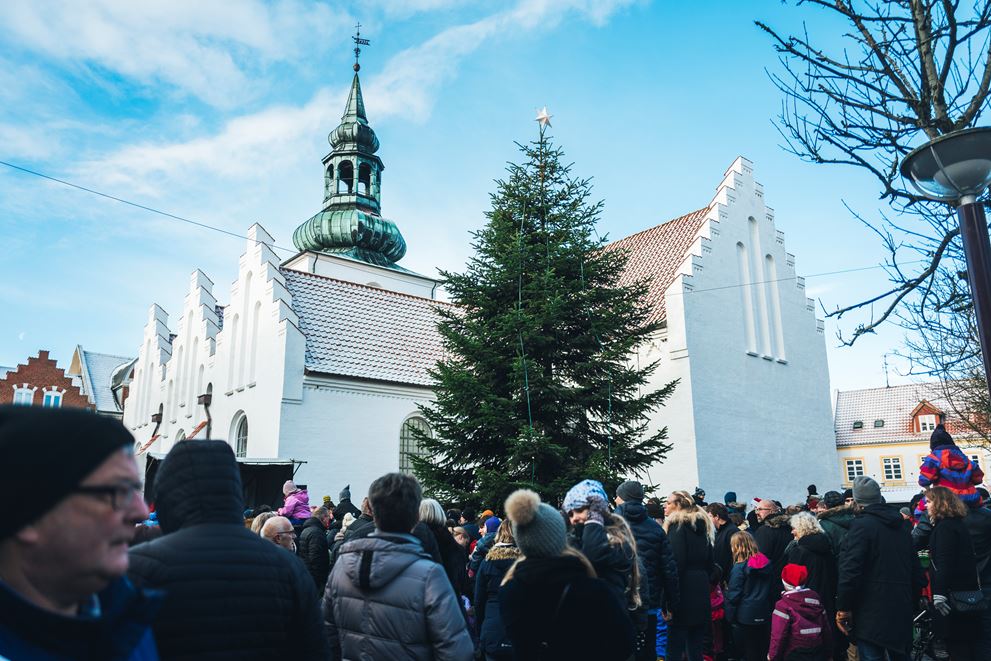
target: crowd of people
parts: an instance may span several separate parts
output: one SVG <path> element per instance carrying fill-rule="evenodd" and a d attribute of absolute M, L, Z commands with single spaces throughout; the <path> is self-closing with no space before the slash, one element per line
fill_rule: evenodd
<path fill-rule="evenodd" d="M 785 661 L 906 660 L 919 638 L 914 621 L 929 622 L 924 654 L 959 661 L 991 658 L 991 512 L 980 469 L 958 449 L 942 425 L 936 428 L 920 476 L 924 494 L 903 509 L 884 502 L 879 485 L 868 476 L 857 477 L 849 490 L 819 493 L 813 484 L 802 501 L 788 506 L 765 497 L 741 503 L 733 492 L 710 504 L 700 489 L 648 498 L 643 484 L 629 479 L 610 491 L 593 478 L 580 481 L 551 503 L 525 488 L 480 512 L 469 506 L 450 509 L 423 494 L 414 476 L 389 473 L 371 483 L 359 509 L 351 502 L 350 485 L 333 501 L 311 504 L 305 487 L 286 481 L 282 507 L 246 509 L 235 456 L 227 442 L 190 440 L 176 444 L 159 468 L 151 494 L 143 494 L 131 436 L 118 422 L 83 411 L 0 406 L 0 493 L 12 504 L 30 495 L 30 507 L 14 507 L 0 521 L 0 659 L 541 659 Z M 33 479 L 47 474 L 43 489 Z"/>

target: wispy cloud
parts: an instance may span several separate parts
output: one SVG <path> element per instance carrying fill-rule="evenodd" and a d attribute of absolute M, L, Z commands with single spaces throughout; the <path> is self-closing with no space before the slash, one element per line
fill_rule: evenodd
<path fill-rule="evenodd" d="M 97 173 L 104 183 L 127 184 L 144 194 L 155 195 L 162 178 L 149 175 L 186 178 L 209 172 L 221 177 L 236 178 L 248 175 L 263 161 L 269 167 L 297 163 L 303 154 L 309 154 L 314 134 L 330 128 L 344 103 L 347 88 L 322 88 L 302 106 L 280 105 L 229 120 L 217 133 L 171 144 L 152 143 L 129 146 L 80 168 L 80 172 Z M 390 58 L 379 74 L 366 79 L 366 102 L 376 121 L 398 116 L 411 121 L 423 121 L 430 116 L 435 98 L 442 85 L 456 75 L 459 66 L 465 57 L 495 38 L 510 38 L 522 31 L 550 30 L 571 16 L 600 25 L 617 11 L 638 2 L 634 0 L 523 0 L 512 7 L 496 12 L 476 21 L 446 28 L 423 43 L 405 50 Z M 439 1 L 430 5 L 448 4 Z"/>
<path fill-rule="evenodd" d="M 267 3 L 256 0 L 242 0 L 232 7 L 226 3 L 185 0 L 126 2 L 115 0 L 7 0 L 0 4 L 0 36 L 25 50 L 75 66 L 97 67 L 143 84 L 164 83 L 219 107 L 233 107 L 250 94 L 268 64 L 300 57 L 327 42 L 329 36 L 352 21 L 345 14 L 313 0 L 283 0 Z"/>

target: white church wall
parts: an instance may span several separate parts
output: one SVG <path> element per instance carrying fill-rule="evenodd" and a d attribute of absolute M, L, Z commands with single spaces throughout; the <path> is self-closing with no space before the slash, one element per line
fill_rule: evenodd
<path fill-rule="evenodd" d="M 672 447 L 665 455 L 663 461 L 650 466 L 641 477 L 644 482 L 658 486 L 655 495 L 666 496 L 674 490 L 686 489 L 691 491 L 698 482 L 698 463 L 696 459 L 696 441 L 692 401 L 692 380 L 688 356 L 684 349 L 684 333 L 679 329 L 668 329 L 674 333 L 663 332 L 646 346 L 641 349 L 639 362 L 642 366 L 660 358 L 658 367 L 645 387 L 645 391 L 657 390 L 678 379 L 678 384 L 663 406 L 651 416 L 647 434 L 652 434 L 662 427 L 667 427 L 667 441 Z M 672 304 L 680 308 L 680 303 L 668 298 L 666 305 L 670 316 Z"/>
<path fill-rule="evenodd" d="M 312 504 L 325 495 L 330 495 L 336 503 L 341 488 L 350 483 L 353 501 L 358 504 L 373 480 L 386 473 L 398 470 L 400 457 L 400 431 L 406 419 L 420 415 L 416 404 L 427 404 L 433 397 L 428 389 L 311 375 L 302 380 L 302 400 L 298 402 L 285 401 L 282 405 L 282 457 L 307 460 L 296 473 L 296 482 L 307 484 Z"/>
<path fill-rule="evenodd" d="M 789 503 L 804 500 L 807 485 L 814 482 L 821 490 L 835 485 L 836 450 L 833 436 L 828 371 L 822 325 L 804 291 L 804 280 L 795 276 L 794 257 L 785 252 L 783 235 L 774 228 L 773 211 L 765 206 L 762 187 L 753 180 L 752 164 L 740 157 L 728 170 L 686 265 L 691 274 L 675 280 L 668 292 L 669 326 L 683 325 L 691 368 L 692 400 L 700 483 L 711 499 L 721 500 L 725 491 L 735 490 L 740 498 L 771 497 Z M 671 305 L 681 298 L 684 311 L 678 320 Z M 750 287 L 734 286 L 749 278 Z"/>
<path fill-rule="evenodd" d="M 150 436 L 149 417 L 161 404 L 164 415 L 159 431 L 161 439 L 148 449 L 167 453 L 180 435 L 190 436 L 194 428 L 207 417 L 202 406 L 196 403 L 197 396 L 211 390 L 212 438 L 226 440 L 236 449 L 236 426 L 242 417 L 247 417 L 248 433 L 245 457 L 270 458 L 281 456 L 279 446 L 281 402 L 285 396 L 298 398 L 303 369 L 304 343 L 276 257 L 271 248 L 274 239 L 257 223 L 249 229 L 245 253 L 240 257 L 238 275 L 229 292 L 229 303 L 223 310 L 223 329 L 219 328 L 211 282 L 201 271 L 194 271 L 174 339 L 168 343 L 167 315 L 157 306 L 153 306 L 135 372 L 136 377 L 130 398 L 138 405 L 125 407 L 125 422 L 142 441 L 142 435 Z M 164 346 L 172 353 L 166 354 L 164 348 L 149 352 L 147 348 Z M 163 375 L 150 383 L 145 375 Z M 206 438 L 203 430 L 195 438 Z M 295 380 L 286 382 L 287 374 Z"/>

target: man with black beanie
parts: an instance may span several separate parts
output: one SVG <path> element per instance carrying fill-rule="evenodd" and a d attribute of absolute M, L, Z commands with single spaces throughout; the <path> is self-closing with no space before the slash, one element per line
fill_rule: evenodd
<path fill-rule="evenodd" d="M 0 502 L 9 504 L 0 520 L 0 659 L 156 659 L 150 623 L 159 606 L 159 598 L 137 590 L 123 577 L 128 567 L 128 545 L 135 533 L 135 526 L 148 516 L 133 454 L 134 437 L 117 421 L 82 409 L 57 409 L 22 406 L 0 406 Z"/>

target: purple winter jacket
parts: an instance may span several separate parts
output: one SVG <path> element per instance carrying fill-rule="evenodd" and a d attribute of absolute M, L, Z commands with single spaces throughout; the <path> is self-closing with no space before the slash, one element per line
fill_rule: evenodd
<path fill-rule="evenodd" d="M 300 519 L 304 520 L 312 516 L 309 506 L 309 500 L 307 490 L 298 490 L 287 496 L 283 507 L 278 509 L 278 514 L 291 519 Z"/>
<path fill-rule="evenodd" d="M 794 652 L 800 649 L 807 652 L 818 647 L 820 654 L 813 657 L 825 660 L 832 655 L 831 638 L 831 630 L 820 597 L 815 591 L 805 588 L 784 592 L 776 604 L 771 618 L 772 628 L 768 657 L 769 661 L 781 661 L 786 659 Z M 806 653 L 802 658 L 812 658 Z"/>

